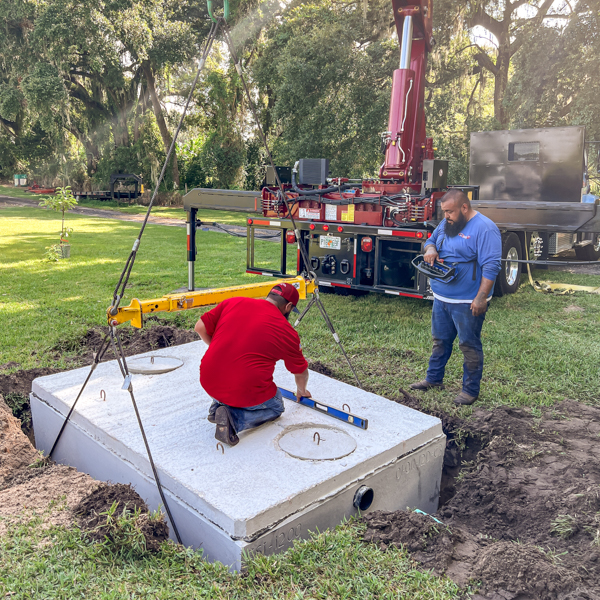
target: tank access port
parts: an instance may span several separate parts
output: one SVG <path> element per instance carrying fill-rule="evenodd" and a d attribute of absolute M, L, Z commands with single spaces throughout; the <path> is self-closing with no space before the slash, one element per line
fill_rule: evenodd
<path fill-rule="evenodd" d="M 364 486 L 359 487 L 354 496 L 353 502 L 353 506 L 359 510 L 364 511 L 368 510 L 372 503 L 374 498 L 374 493 L 371 487 Z"/>

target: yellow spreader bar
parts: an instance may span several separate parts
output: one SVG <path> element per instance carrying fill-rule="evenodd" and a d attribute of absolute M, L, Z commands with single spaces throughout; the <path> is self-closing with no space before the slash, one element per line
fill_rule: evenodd
<path fill-rule="evenodd" d="M 107 309 L 107 316 L 109 325 L 116 326 L 130 321 L 132 326 L 136 328 L 143 328 L 143 315 L 161 312 L 174 312 L 218 304 L 226 299 L 234 297 L 263 298 L 267 296 L 272 287 L 280 283 L 286 283 L 294 285 L 298 290 L 300 299 L 306 299 L 307 295 L 313 293 L 316 287 L 314 282 L 299 276 L 298 277 L 274 280 L 258 283 L 236 286 L 201 290 L 170 294 L 151 300 L 143 300 L 133 299 L 130 305 L 125 307 L 118 307 L 116 315 L 111 314 L 112 306 Z"/>

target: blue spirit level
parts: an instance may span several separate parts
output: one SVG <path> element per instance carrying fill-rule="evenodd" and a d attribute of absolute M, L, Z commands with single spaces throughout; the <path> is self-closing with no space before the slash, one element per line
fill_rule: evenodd
<path fill-rule="evenodd" d="M 317 401 L 312 398 L 302 397 L 299 400 L 293 392 L 282 388 L 278 388 L 284 398 L 288 399 L 307 407 L 362 429 L 367 431 L 368 425 L 368 420 L 357 416 L 339 409 Z"/>

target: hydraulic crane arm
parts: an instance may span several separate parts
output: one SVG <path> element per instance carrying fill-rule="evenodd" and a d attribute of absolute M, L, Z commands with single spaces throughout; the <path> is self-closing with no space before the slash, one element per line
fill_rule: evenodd
<path fill-rule="evenodd" d="M 294 285 L 298 290 L 300 299 L 306 299 L 307 295 L 313 293 L 316 288 L 314 281 L 308 280 L 301 276 L 264 282 L 230 287 L 199 290 L 180 293 L 168 294 L 160 298 L 141 301 L 133 298 L 130 305 L 125 307 L 118 307 L 116 316 L 111 314 L 112 306 L 107 309 L 108 325 L 115 326 L 131 321 L 132 327 L 143 328 L 143 315 L 161 312 L 174 312 L 217 304 L 229 298 L 236 297 L 259 298 L 266 297 L 271 289 L 276 285 L 283 282 Z"/>
<path fill-rule="evenodd" d="M 379 173 L 381 180 L 394 180 L 409 184 L 421 184 L 422 158 L 433 158 L 433 140 L 426 137 L 424 104 L 425 76 L 427 57 L 432 45 L 432 0 L 392 0 L 394 15 L 400 46 L 400 66 L 393 74 L 388 130 L 382 134 L 385 147 L 385 160 Z"/>

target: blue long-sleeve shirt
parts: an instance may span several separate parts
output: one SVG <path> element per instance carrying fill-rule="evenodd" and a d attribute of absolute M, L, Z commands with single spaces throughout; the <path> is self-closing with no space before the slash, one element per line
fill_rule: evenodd
<path fill-rule="evenodd" d="M 497 226 L 491 220 L 480 213 L 476 213 L 467 223 L 464 228 L 458 235 L 451 237 L 446 236 L 445 231 L 446 219 L 442 221 L 435 230 L 424 246 L 435 245 L 440 258 L 446 263 L 454 265 L 457 274 L 451 281 L 446 283 L 431 277 L 430 284 L 434 297 L 440 300 L 451 303 L 469 303 L 474 300 L 480 288 L 482 276 L 490 280 L 495 280 L 501 268 L 501 254 L 502 250 L 501 235 Z"/>

